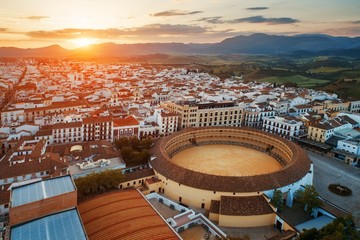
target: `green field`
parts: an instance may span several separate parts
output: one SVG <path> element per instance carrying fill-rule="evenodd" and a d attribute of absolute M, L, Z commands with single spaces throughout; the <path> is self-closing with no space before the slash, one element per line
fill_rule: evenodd
<path fill-rule="evenodd" d="M 292 76 L 283 76 L 275 77 L 277 76 L 272 77 L 268 77 L 255 80 L 257 81 L 264 82 L 269 82 L 273 83 L 275 82 L 279 84 L 282 84 L 286 82 L 291 82 L 296 83 L 299 87 L 312 88 L 316 86 L 326 84 L 330 82 L 329 80 L 325 80 L 319 79 L 309 78 L 299 75 L 294 75 Z"/>
<path fill-rule="evenodd" d="M 336 72 L 349 70 L 349 68 L 337 67 L 319 67 L 321 68 L 310 69 L 309 71 L 313 73 L 334 73 Z"/>

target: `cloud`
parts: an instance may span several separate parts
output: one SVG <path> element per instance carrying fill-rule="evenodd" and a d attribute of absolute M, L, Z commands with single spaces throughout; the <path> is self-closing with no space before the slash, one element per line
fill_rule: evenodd
<path fill-rule="evenodd" d="M 360 34 L 360 27 L 346 27 L 342 28 L 334 28 L 326 29 L 323 31 L 322 32 L 326 34 L 328 34 L 334 36 L 341 36 L 358 37 Z"/>
<path fill-rule="evenodd" d="M 150 24 L 152 25 L 147 25 L 139 28 L 135 28 L 130 31 L 137 34 L 138 35 L 150 34 L 149 35 L 155 34 L 159 35 L 164 34 L 171 35 L 192 34 L 206 33 L 206 28 L 198 26 L 192 25 L 183 25 L 179 24 L 175 25 L 167 24 Z"/>
<path fill-rule="evenodd" d="M 266 18 L 262 16 L 251 16 L 253 17 L 241 18 L 235 19 L 227 21 L 227 23 L 241 23 L 245 22 L 250 23 L 265 23 L 274 25 L 281 24 L 290 24 L 300 22 L 299 20 L 287 17 L 273 18 Z"/>
<path fill-rule="evenodd" d="M 43 19 L 50 18 L 49 16 L 29 16 L 24 18 L 35 21 L 39 21 Z"/>
<path fill-rule="evenodd" d="M 26 35 L 33 38 L 48 39 L 66 39 L 85 38 L 83 37 L 92 38 L 108 39 L 115 38 L 121 36 L 142 36 L 155 35 L 159 36 L 164 35 L 186 35 L 206 33 L 207 32 L 207 28 L 202 27 L 194 25 L 184 25 L 176 24 L 178 25 L 166 24 L 151 24 L 140 27 L 120 29 L 113 28 L 105 29 L 81 29 L 69 28 L 50 31 L 35 31 L 27 32 Z"/>
<path fill-rule="evenodd" d="M 215 24 L 222 24 L 226 23 L 228 24 L 245 23 L 243 22 L 252 23 L 265 23 L 273 25 L 282 24 L 290 24 L 295 23 L 300 21 L 296 19 L 286 17 L 274 18 L 266 18 L 262 16 L 253 16 L 251 17 L 234 19 L 230 20 L 222 20 L 222 17 L 208 17 L 202 18 L 196 21 L 204 21 L 208 23 Z"/>
<path fill-rule="evenodd" d="M 224 23 L 224 21 L 220 19 L 223 18 L 218 16 L 216 17 L 208 17 L 202 18 L 196 21 L 204 21 L 208 23 L 215 24 L 220 24 Z"/>
<path fill-rule="evenodd" d="M 188 11 L 174 10 L 171 10 L 167 11 L 159 12 L 152 14 L 150 14 L 150 16 L 157 17 L 166 17 L 175 16 L 188 15 L 192 15 L 202 13 L 202 11 Z"/>
<path fill-rule="evenodd" d="M 246 10 L 256 11 L 261 10 L 266 10 L 270 8 L 267 7 L 248 7 L 250 8 L 246 8 Z"/>
<path fill-rule="evenodd" d="M 360 20 L 358 21 L 353 21 L 349 23 L 357 24 L 360 24 Z"/>
<path fill-rule="evenodd" d="M 9 29 L 6 28 L 0 28 L 0 32 L 5 32 Z"/>

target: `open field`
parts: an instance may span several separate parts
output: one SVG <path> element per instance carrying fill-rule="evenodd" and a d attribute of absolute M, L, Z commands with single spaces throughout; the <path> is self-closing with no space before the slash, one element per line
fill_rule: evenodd
<path fill-rule="evenodd" d="M 268 77 L 260 79 L 257 79 L 257 81 L 264 82 L 269 82 L 273 83 L 275 82 L 279 84 L 283 84 L 286 82 L 290 82 L 295 83 L 298 85 L 296 86 L 310 88 L 314 87 L 318 85 L 321 85 L 329 83 L 331 81 L 319 79 L 309 78 L 299 75 L 293 75 L 291 76 L 278 76 Z"/>
<path fill-rule="evenodd" d="M 207 145 L 199 146 L 187 149 L 175 155 L 172 159 L 174 163 L 183 167 L 199 172 L 224 176 L 248 176 L 257 175 L 274 172 L 282 168 L 281 167 L 280 163 L 272 157 L 262 152 L 253 149 L 240 146 L 224 145 L 218 144 L 220 145 Z"/>
<path fill-rule="evenodd" d="M 321 68 L 309 69 L 309 71 L 311 71 L 313 73 L 334 73 L 336 72 L 349 70 L 349 68 L 339 67 L 319 67 Z"/>

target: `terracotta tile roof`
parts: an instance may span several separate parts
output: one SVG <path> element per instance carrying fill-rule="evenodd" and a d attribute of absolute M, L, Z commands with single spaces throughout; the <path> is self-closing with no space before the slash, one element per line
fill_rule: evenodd
<path fill-rule="evenodd" d="M 132 116 L 128 116 L 128 117 L 121 119 L 114 119 L 114 127 L 129 126 L 135 125 L 139 125 L 139 122 Z"/>
<path fill-rule="evenodd" d="M 71 122 L 67 123 L 58 123 L 53 125 L 52 128 L 55 129 L 60 129 L 73 128 L 77 128 L 82 127 L 82 122 Z"/>
<path fill-rule="evenodd" d="M 25 162 L 16 164 L 9 166 L 9 162 L 2 160 L 0 163 L 0 173 L 1 179 L 8 178 L 41 172 L 48 171 L 50 175 L 57 175 L 64 169 L 68 167 L 68 163 L 61 161 L 59 155 L 54 153 L 47 153 L 39 158 L 32 161 L 25 160 Z M 41 158 L 41 161 L 38 159 Z"/>
<path fill-rule="evenodd" d="M 74 107 L 80 107 L 88 104 L 84 101 L 80 100 L 82 101 L 74 101 L 60 102 L 56 102 L 49 106 L 34 108 L 24 109 L 24 112 L 35 112 L 39 111 L 63 108 Z"/>
<path fill-rule="evenodd" d="M 36 132 L 35 136 L 48 136 L 52 135 L 52 129 L 43 129 L 39 130 L 38 132 Z"/>
<path fill-rule="evenodd" d="M 129 240 L 132 239 L 173 240 L 180 239 L 177 235 L 166 222 L 153 208 L 145 198 L 137 190 L 131 189 L 108 194 L 91 199 L 78 205 L 79 212 L 88 236 L 90 240 L 115 239 Z"/>
<path fill-rule="evenodd" d="M 84 118 L 83 120 L 83 124 L 101 123 L 106 122 L 112 122 L 112 117 L 108 116 L 103 116 L 99 117 L 92 117 Z"/>
<path fill-rule="evenodd" d="M 219 214 L 220 210 L 220 201 L 215 200 L 211 200 L 210 208 L 209 212 L 210 210 L 210 214 L 211 213 Z"/>
<path fill-rule="evenodd" d="M 50 175 L 58 175 L 64 169 L 68 167 L 67 163 L 61 160 L 59 154 L 51 153 L 47 153 L 40 155 L 46 141 L 45 140 L 41 140 L 36 143 L 35 146 L 32 146 L 32 151 L 30 154 L 19 156 L 15 156 L 11 157 L 13 153 L 19 150 L 26 140 L 33 140 L 28 137 L 23 137 L 10 151 L 6 153 L 5 157 L 0 161 L 0 179 L 8 178 L 41 172 L 48 171 Z M 11 164 L 9 159 L 14 160 L 12 159 L 25 160 L 21 163 Z"/>
<path fill-rule="evenodd" d="M 147 168 L 149 169 L 145 169 L 134 171 L 136 172 L 126 173 L 125 176 L 125 180 L 124 182 L 130 181 L 147 177 L 150 177 L 155 175 L 154 170 L 151 168 Z"/>
<path fill-rule="evenodd" d="M 245 216 L 260 215 L 275 213 L 269 205 L 265 198 L 261 195 L 257 196 L 221 196 L 220 205 L 220 209 L 219 213 L 222 215 Z"/>
<path fill-rule="evenodd" d="M 52 145 L 47 147 L 46 152 L 59 153 L 61 157 L 71 156 L 72 154 L 76 154 L 76 156 L 81 156 L 82 159 L 88 158 L 92 155 L 96 155 L 93 160 L 95 160 L 103 158 L 107 159 L 112 158 L 116 158 L 118 157 L 122 159 L 120 152 L 116 151 L 110 142 L 109 142 L 105 140 L 100 140 L 96 141 L 92 141 L 79 143 L 71 143 L 56 145 Z M 83 149 L 81 152 L 75 153 L 71 153 L 70 151 L 71 147 L 76 145 L 81 145 Z"/>

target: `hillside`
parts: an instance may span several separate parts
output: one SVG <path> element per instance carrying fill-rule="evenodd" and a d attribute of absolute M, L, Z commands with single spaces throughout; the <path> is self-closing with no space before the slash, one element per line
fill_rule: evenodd
<path fill-rule="evenodd" d="M 9 47 L 0 47 L 0 57 L 76 57 L 80 56 L 95 57 L 118 57 L 142 55 L 153 54 L 174 54 L 185 55 L 202 54 L 200 55 L 213 54 L 227 55 L 236 54 L 256 54 L 277 55 L 281 54 L 316 55 L 336 55 L 345 54 L 354 57 L 360 57 L 360 37 L 353 38 L 345 37 L 335 37 L 327 35 L 306 35 L 286 36 L 270 35 L 257 33 L 249 36 L 238 36 L 226 39 L 218 43 L 207 44 L 162 43 L 123 44 L 108 43 L 96 44 L 81 48 L 70 50 L 65 49 L 57 45 L 42 48 L 24 49 Z"/>

